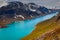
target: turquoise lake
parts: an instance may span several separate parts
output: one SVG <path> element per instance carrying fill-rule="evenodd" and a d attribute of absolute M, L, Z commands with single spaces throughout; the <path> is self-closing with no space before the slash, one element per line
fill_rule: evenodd
<path fill-rule="evenodd" d="M 58 12 L 54 13 L 44 16 L 37 18 L 29 20 L 19 21 L 17 21 L 7 25 L 9 27 L 7 28 L 0 28 L 0 40 L 18 40 L 28 35 L 34 30 L 36 25 L 40 22 L 47 20 L 58 14 Z"/>

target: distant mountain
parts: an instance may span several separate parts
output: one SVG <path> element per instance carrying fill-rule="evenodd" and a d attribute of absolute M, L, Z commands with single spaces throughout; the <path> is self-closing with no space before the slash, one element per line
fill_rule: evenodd
<path fill-rule="evenodd" d="M 17 1 L 13 1 L 15 2 L 8 2 L 8 5 L 2 6 L 0 9 L 0 27 L 2 28 L 6 27 L 6 24 L 8 24 L 12 22 L 17 21 L 25 20 L 35 18 L 40 16 L 44 16 L 45 15 L 50 14 L 50 12 L 53 12 L 45 7 L 39 6 L 34 3 L 22 4 L 24 3 Z"/>
<path fill-rule="evenodd" d="M 8 5 L 5 6 L 3 6 L 0 8 L 0 15 L 3 15 L 8 18 L 8 17 L 11 18 L 12 17 L 12 18 L 17 18 L 17 15 L 18 17 L 21 17 L 21 16 L 24 17 L 24 19 L 31 19 L 31 18 L 34 18 L 39 16 L 46 15 L 46 14 L 49 14 L 49 9 L 47 9 L 46 7 L 38 6 L 38 5 L 36 5 L 35 3 L 28 3 L 28 4 L 24 4 L 22 2 L 19 2 L 20 1 L 8 2 Z M 19 16 L 20 15 L 20 16 Z"/>

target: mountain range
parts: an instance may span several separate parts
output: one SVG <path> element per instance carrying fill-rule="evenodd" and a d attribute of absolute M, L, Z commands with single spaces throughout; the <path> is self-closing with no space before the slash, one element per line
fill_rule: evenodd
<path fill-rule="evenodd" d="M 6 27 L 6 24 L 8 24 L 12 22 L 17 21 L 28 20 L 42 16 L 49 14 L 52 12 L 51 10 L 43 6 L 40 6 L 34 3 L 31 3 L 25 4 L 21 2 L 17 1 L 12 1 L 14 2 L 8 2 L 8 4 L 4 6 L 0 7 L 0 27 L 2 28 Z"/>
<path fill-rule="evenodd" d="M 3 5 L 0 9 L 0 15 L 3 15 L 4 17 L 15 18 L 20 17 L 24 19 L 34 18 L 40 16 L 48 14 L 51 12 L 50 10 L 43 6 L 39 6 L 34 3 L 23 4 L 23 3 L 18 1 L 14 1 L 12 2 L 8 2 L 8 5 L 4 6 Z M 1 16 L 1 18 L 2 18 L 2 17 Z"/>

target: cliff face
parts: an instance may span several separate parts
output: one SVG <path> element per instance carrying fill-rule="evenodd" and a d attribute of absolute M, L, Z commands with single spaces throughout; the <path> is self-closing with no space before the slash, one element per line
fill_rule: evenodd
<path fill-rule="evenodd" d="M 33 3 L 24 4 L 20 2 L 16 1 L 12 2 L 7 2 L 9 3 L 5 6 L 2 6 L 0 9 L 0 23 L 1 21 L 0 26 L 3 25 L 5 25 L 12 22 L 20 20 L 25 20 L 35 18 L 40 16 L 44 16 L 45 15 L 50 14 L 51 11 L 48 9 L 44 7 L 36 5 L 37 4 Z"/>
<path fill-rule="evenodd" d="M 29 35 L 22 39 L 23 40 L 60 40 L 60 30 L 59 32 L 60 28 L 60 14 L 58 14 L 58 15 L 49 20 L 47 20 L 36 25 L 36 29 Z"/>

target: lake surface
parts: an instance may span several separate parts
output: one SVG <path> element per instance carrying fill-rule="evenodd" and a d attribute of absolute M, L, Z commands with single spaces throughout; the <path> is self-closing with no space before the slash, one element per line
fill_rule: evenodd
<path fill-rule="evenodd" d="M 0 40 L 18 40 L 30 34 L 35 28 L 36 24 L 38 24 L 38 23 L 46 20 L 49 19 L 58 14 L 58 12 L 51 14 L 37 18 L 29 20 L 19 21 L 17 21 L 7 25 L 9 27 L 7 28 L 3 28 L 1 29 L 0 27 Z"/>

